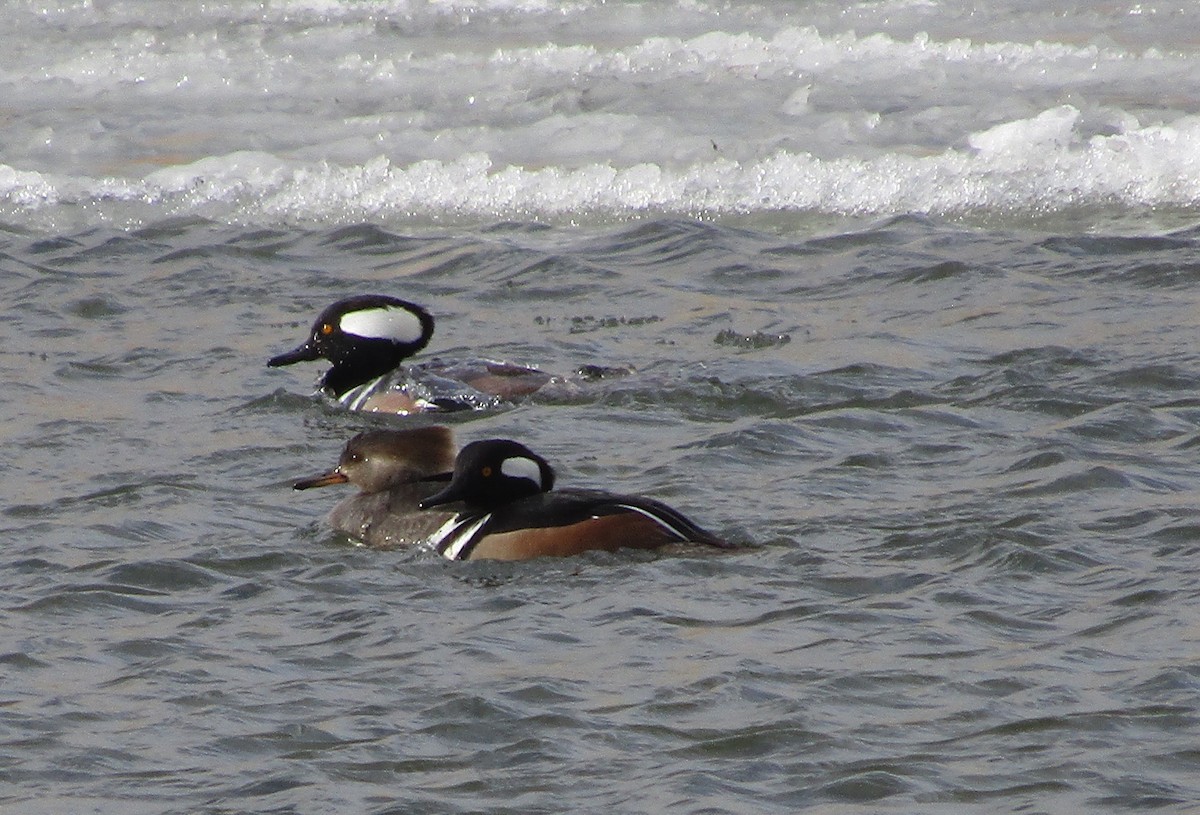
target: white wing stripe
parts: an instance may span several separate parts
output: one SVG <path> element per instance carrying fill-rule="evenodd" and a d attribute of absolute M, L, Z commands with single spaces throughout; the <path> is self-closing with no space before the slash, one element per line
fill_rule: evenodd
<path fill-rule="evenodd" d="M 687 541 L 691 539 L 690 535 L 685 531 L 674 525 L 660 515 L 644 508 L 629 504 L 616 504 L 615 506 L 643 515 L 683 541 Z"/>

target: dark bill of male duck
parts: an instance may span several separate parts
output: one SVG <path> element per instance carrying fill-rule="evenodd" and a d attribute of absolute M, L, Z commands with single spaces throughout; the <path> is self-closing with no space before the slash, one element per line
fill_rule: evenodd
<path fill-rule="evenodd" d="M 434 333 L 434 319 L 430 313 L 415 303 L 388 295 L 368 294 L 341 299 L 324 309 L 313 324 L 307 339 L 298 347 L 267 360 L 270 368 L 323 359 L 332 365 L 319 379 L 319 390 L 351 410 L 406 414 L 430 410 L 486 409 L 537 391 L 555 378 L 537 369 L 486 359 L 447 361 L 436 360 L 416 366 L 402 367 L 405 360 L 427 347 Z"/>
<path fill-rule="evenodd" d="M 452 560 L 498 559 L 519 560 L 545 556 L 569 556 L 592 550 L 614 551 L 621 548 L 655 549 L 671 543 L 695 544 L 725 549 L 733 547 L 672 508 L 654 499 L 583 489 L 554 490 L 555 472 L 546 460 L 518 442 L 505 439 L 491 439 L 469 443 L 458 453 L 451 482 L 441 491 L 420 501 L 420 507 L 427 511 L 460 501 L 465 509 L 432 534 L 429 543 L 440 555 Z"/>
<path fill-rule="evenodd" d="M 450 428 L 437 425 L 399 430 L 373 430 L 357 434 L 345 444 L 335 467 L 321 474 L 296 481 L 293 489 L 302 490 L 347 483 L 358 488 L 358 492 L 343 499 L 328 514 L 330 527 L 371 548 L 396 548 L 424 543 L 457 514 L 451 511 L 421 511 L 418 502 L 434 495 L 442 487 L 437 478 L 448 480 L 454 465 L 456 448 Z"/>

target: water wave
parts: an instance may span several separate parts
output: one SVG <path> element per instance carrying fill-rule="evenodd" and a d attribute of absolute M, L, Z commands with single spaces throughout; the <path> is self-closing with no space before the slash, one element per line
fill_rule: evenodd
<path fill-rule="evenodd" d="M 969 147 L 921 157 L 897 152 L 870 158 L 820 159 L 809 153 L 782 151 L 749 163 L 720 158 L 675 167 L 646 163 L 623 167 L 599 161 L 578 167 L 497 166 L 488 154 L 474 152 L 449 161 L 431 160 L 400 166 L 383 156 L 352 166 L 288 161 L 263 152 L 240 152 L 155 171 L 140 179 L 70 177 L 0 166 L 0 211 L 6 219 L 54 209 L 112 211 L 112 218 L 137 223 L 150 215 L 197 216 L 246 224 L 299 223 L 344 224 L 368 220 L 486 218 L 564 218 L 593 215 L 622 217 L 646 213 L 709 216 L 784 211 L 836 214 L 878 215 L 908 212 L 943 215 L 995 212 L 1030 215 L 1091 207 L 1193 207 L 1200 203 L 1200 116 L 1083 140 L 1078 133 L 1079 110 L 1063 105 L 1033 117 L 971 134 Z"/>
<path fill-rule="evenodd" d="M 18 8 L 0 40 L 0 91 L 9 101 L 4 162 L 0 167 L 0 220 L 25 228 L 67 232 L 99 224 L 131 227 L 174 216 L 250 225 L 521 219 L 576 221 L 671 216 L 715 217 L 791 213 L 833 217 L 903 213 L 1026 218 L 1054 212 L 1194 209 L 1200 199 L 1200 122 L 1188 100 L 1199 94 L 1193 45 L 1165 17 L 1147 13 L 1119 28 L 1100 12 L 1082 15 L 1071 35 L 1053 39 L 1057 17 L 1045 11 L 1021 24 L 978 27 L 926 5 L 900 2 L 850 8 L 652 3 L 659 25 L 648 31 L 639 9 L 588 1 L 561 6 L 538 0 L 343 3 L 327 0 L 212 5 L 186 20 L 163 16 L 151 5 L 133 0 L 99 7 Z"/>

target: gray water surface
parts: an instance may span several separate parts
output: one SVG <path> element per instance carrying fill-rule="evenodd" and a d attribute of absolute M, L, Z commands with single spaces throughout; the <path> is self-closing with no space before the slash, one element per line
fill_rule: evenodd
<path fill-rule="evenodd" d="M 1198 513 L 1200 230 L 1136 236 L 975 228 L 901 217 L 836 232 L 661 220 L 604 228 L 497 227 L 408 234 L 376 228 L 244 230 L 187 219 L 131 232 L 96 230 L 53 237 L 0 234 L 5 491 L 0 516 L 0 804 L 13 813 L 679 812 L 1178 811 L 1200 799 Z M 648 493 L 747 547 L 731 553 L 616 554 L 512 564 L 445 563 L 424 552 L 359 550 L 322 524 L 337 490 L 293 493 L 290 480 L 326 468 L 357 429 L 415 421 L 346 414 L 308 395 L 320 366 L 266 370 L 266 357 L 297 344 L 319 308 L 341 296 L 374 290 L 426 303 L 440 321 L 427 356 L 484 354 L 564 372 L 588 363 L 634 366 L 637 375 L 502 411 L 446 416 L 462 440 L 500 435 L 521 439 L 555 463 L 562 483 Z"/>

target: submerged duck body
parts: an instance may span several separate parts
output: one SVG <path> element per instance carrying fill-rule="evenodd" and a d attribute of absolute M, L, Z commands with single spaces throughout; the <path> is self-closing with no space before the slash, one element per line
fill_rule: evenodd
<path fill-rule="evenodd" d="M 393 548 L 423 543 L 456 515 L 447 511 L 422 511 L 417 507 L 420 501 L 436 493 L 440 485 L 432 479 L 453 470 L 455 447 L 451 430 L 443 425 L 399 430 L 377 430 L 360 433 L 347 442 L 334 468 L 322 474 L 297 481 L 293 486 L 298 490 L 348 483 L 359 488 L 359 492 L 340 501 L 328 515 L 328 521 L 333 528 L 373 548 Z"/>
<path fill-rule="evenodd" d="M 693 543 L 728 549 L 729 545 L 662 502 L 647 498 L 580 489 L 553 490 L 555 475 L 549 463 L 523 445 L 511 440 L 495 439 L 469 443 L 457 456 L 452 480 L 445 489 L 419 502 L 423 510 L 461 501 L 466 509 L 442 526 L 429 541 L 441 556 L 454 560 L 494 559 L 519 560 L 542 556 L 568 556 L 591 550 L 613 551 L 622 547 L 652 549 L 673 543 Z"/>
<path fill-rule="evenodd" d="M 373 294 L 350 297 L 333 303 L 319 314 L 304 344 L 267 360 L 268 367 L 278 367 L 325 358 L 332 365 L 320 378 L 319 390 L 349 409 L 369 412 L 410 413 L 433 410 L 484 409 L 536 392 L 555 378 L 537 369 L 491 360 L 434 361 L 402 368 L 403 362 L 426 347 L 434 332 L 434 319 L 422 306 L 394 297 Z"/>

